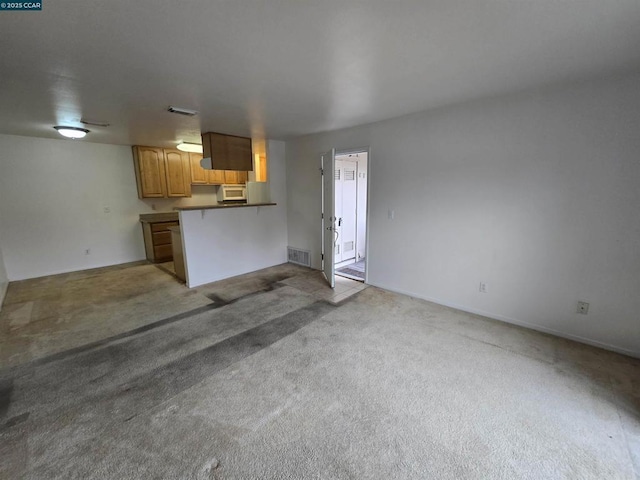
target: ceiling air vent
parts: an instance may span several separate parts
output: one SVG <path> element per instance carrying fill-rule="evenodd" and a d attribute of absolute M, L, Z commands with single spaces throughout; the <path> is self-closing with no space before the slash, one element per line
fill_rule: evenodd
<path fill-rule="evenodd" d="M 187 116 L 195 116 L 199 113 L 197 111 L 189 109 L 171 106 L 169 106 L 168 109 L 169 112 Z"/>
<path fill-rule="evenodd" d="M 104 121 L 92 120 L 83 118 L 79 121 L 84 124 L 86 125 L 98 127 L 109 127 L 111 123 Z"/>

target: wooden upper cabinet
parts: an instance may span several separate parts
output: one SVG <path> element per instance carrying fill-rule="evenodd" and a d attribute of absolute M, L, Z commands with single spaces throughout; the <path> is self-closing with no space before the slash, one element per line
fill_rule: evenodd
<path fill-rule="evenodd" d="M 210 132 L 202 135 L 202 140 L 204 156 L 212 158 L 212 166 L 214 170 L 222 170 L 245 171 L 253 170 L 252 145 L 251 138 L 233 136 Z"/>
<path fill-rule="evenodd" d="M 248 172 L 246 171 L 238 171 L 237 174 L 237 183 L 242 184 L 246 184 L 246 183 L 248 179 Z"/>
<path fill-rule="evenodd" d="M 164 153 L 163 149 L 154 147 L 146 147 L 134 146 L 133 152 L 139 198 L 162 198 L 167 196 Z"/>
<path fill-rule="evenodd" d="M 209 173 L 212 170 L 206 170 L 201 166 L 200 162 L 204 156 L 198 153 L 189 153 L 189 159 L 191 175 L 191 184 L 209 184 Z"/>
<path fill-rule="evenodd" d="M 165 164 L 167 188 L 167 197 L 191 197 L 191 170 L 190 166 L 189 153 L 178 150 L 170 149 L 165 149 Z"/>
<path fill-rule="evenodd" d="M 225 182 L 225 171 L 221 170 L 207 170 L 209 184 L 216 185 L 224 184 Z"/>
<path fill-rule="evenodd" d="M 235 171 L 228 170 L 224 171 L 224 183 L 227 184 L 237 184 L 238 182 L 238 172 L 236 171 Z"/>
<path fill-rule="evenodd" d="M 191 197 L 191 173 L 188 153 L 173 149 L 164 149 L 155 147 L 133 146 L 133 153 L 139 198 Z"/>
<path fill-rule="evenodd" d="M 227 136 L 227 152 L 230 163 L 234 168 L 232 169 L 239 171 L 246 171 L 253 170 L 253 166 L 252 143 L 250 138 Z"/>
<path fill-rule="evenodd" d="M 193 153 L 189 153 L 189 159 L 191 175 L 191 183 L 198 185 L 219 185 L 227 183 L 237 183 L 238 175 L 240 173 L 245 173 L 245 177 L 247 172 L 243 172 L 203 169 L 200 163 L 203 157 L 203 154 Z"/>
<path fill-rule="evenodd" d="M 191 184 L 200 185 L 240 184 L 246 183 L 248 176 L 248 172 L 244 171 L 226 170 L 215 170 L 203 169 L 200 163 L 203 157 L 203 154 L 193 153 L 189 153 L 189 160 L 191 179 Z"/>
<path fill-rule="evenodd" d="M 206 133 L 202 135 L 203 154 L 205 158 L 211 158 L 212 162 L 212 168 L 215 170 L 225 170 L 228 164 L 226 142 L 226 136 L 221 134 L 213 133 Z"/>
<path fill-rule="evenodd" d="M 234 171 L 226 170 L 224 171 L 219 171 L 223 173 L 224 184 L 246 184 L 248 177 L 248 172 L 244 171 Z"/>

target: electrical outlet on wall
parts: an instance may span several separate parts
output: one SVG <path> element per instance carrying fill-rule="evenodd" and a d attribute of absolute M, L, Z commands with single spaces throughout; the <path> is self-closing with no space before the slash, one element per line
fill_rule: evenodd
<path fill-rule="evenodd" d="M 479 292 L 482 293 L 487 293 L 488 290 L 488 286 L 486 282 L 482 282 L 482 280 L 479 285 Z"/>
<path fill-rule="evenodd" d="M 580 314 L 584 314 L 584 315 L 588 314 L 589 307 L 589 303 L 581 301 L 578 301 L 577 306 L 577 308 L 576 312 Z"/>

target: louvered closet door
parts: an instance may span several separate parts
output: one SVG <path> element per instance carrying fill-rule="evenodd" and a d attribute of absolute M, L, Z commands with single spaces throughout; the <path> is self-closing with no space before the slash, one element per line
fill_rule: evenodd
<path fill-rule="evenodd" d="M 345 162 L 342 160 L 335 160 L 335 167 L 334 175 L 335 183 L 335 216 L 337 220 L 336 222 L 337 236 L 335 244 L 335 258 L 334 260 L 336 264 L 342 262 L 342 229 L 340 220 L 343 214 L 342 210 L 343 200 L 342 195 L 343 189 L 342 182 L 344 174 L 344 166 Z"/>
<path fill-rule="evenodd" d="M 336 253 L 334 262 L 339 263 L 356 258 L 356 235 L 357 187 L 357 163 L 353 161 L 343 160 L 336 160 L 335 181 L 335 204 L 337 223 L 338 236 L 335 247 Z"/>
<path fill-rule="evenodd" d="M 356 255 L 356 234 L 357 230 L 356 226 L 357 198 L 357 163 L 353 161 L 346 161 L 345 159 L 342 170 L 342 203 L 341 214 L 342 220 L 340 229 L 341 239 L 340 245 L 341 249 L 341 261 L 345 261 L 355 259 Z"/>

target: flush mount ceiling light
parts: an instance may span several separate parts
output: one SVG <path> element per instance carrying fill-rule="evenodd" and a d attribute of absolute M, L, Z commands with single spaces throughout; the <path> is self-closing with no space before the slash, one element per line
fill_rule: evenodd
<path fill-rule="evenodd" d="M 57 130 L 59 134 L 65 137 L 75 139 L 79 139 L 85 137 L 89 130 L 82 128 L 77 127 L 59 126 L 52 127 Z"/>
<path fill-rule="evenodd" d="M 182 142 L 177 145 L 177 149 L 185 152 L 198 153 L 203 153 L 203 146 L 200 144 L 184 142 Z"/>

